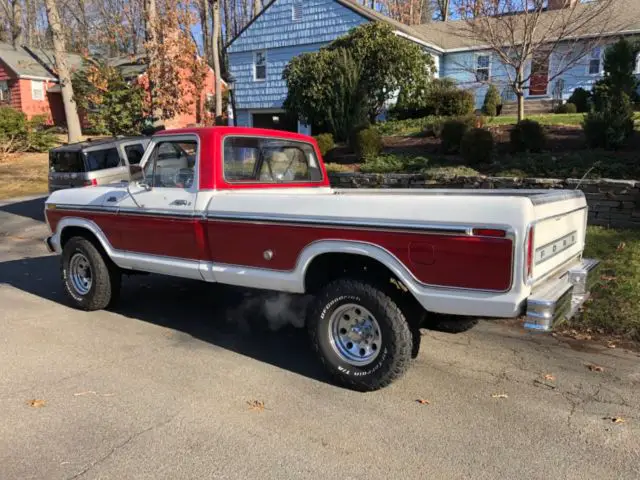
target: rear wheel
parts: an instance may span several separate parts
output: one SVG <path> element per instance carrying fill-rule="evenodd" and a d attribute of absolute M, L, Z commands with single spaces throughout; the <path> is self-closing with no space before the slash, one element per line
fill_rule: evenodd
<path fill-rule="evenodd" d="M 62 255 L 61 270 L 63 283 L 67 294 L 77 308 L 89 311 L 104 309 L 115 301 L 119 295 L 121 282 L 121 275 L 118 269 L 109 259 L 105 257 L 92 242 L 83 237 L 73 237 L 65 244 Z"/>
<path fill-rule="evenodd" d="M 401 310 L 391 298 L 374 286 L 362 281 L 350 280 L 338 280 L 325 287 L 317 296 L 309 313 L 308 328 L 313 346 L 320 360 L 338 383 L 352 389 L 363 391 L 372 391 L 385 387 L 404 374 L 410 363 L 413 343 L 410 328 Z"/>

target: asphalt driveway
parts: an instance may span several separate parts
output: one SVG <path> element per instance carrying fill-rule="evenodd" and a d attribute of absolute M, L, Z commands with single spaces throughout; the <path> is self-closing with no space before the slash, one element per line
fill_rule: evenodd
<path fill-rule="evenodd" d="M 296 319 L 296 302 L 264 319 L 274 302 L 271 296 L 152 275 L 126 278 L 121 303 L 111 311 L 88 313 L 69 308 L 62 293 L 57 257 L 49 255 L 40 240 L 48 233 L 42 217 L 42 198 L 0 204 L 0 479 L 198 479 L 211 478 L 302 479 L 337 478 L 346 479 L 563 478 L 640 479 L 640 355 L 623 349 L 524 333 L 515 322 L 483 322 L 472 331 L 457 335 L 423 331 L 421 352 L 407 376 L 389 388 L 368 395 L 333 387 L 312 357 L 303 331 L 288 324 Z"/>

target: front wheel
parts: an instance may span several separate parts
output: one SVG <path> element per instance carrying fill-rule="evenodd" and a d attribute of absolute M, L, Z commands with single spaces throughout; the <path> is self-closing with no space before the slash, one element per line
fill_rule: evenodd
<path fill-rule="evenodd" d="M 121 275 L 116 266 L 111 263 L 109 259 L 104 256 L 92 242 L 83 237 L 73 237 L 65 245 L 62 254 L 61 270 L 63 283 L 67 294 L 77 308 L 89 311 L 104 309 L 115 301 L 119 295 L 121 282 Z"/>
<path fill-rule="evenodd" d="M 413 342 L 409 325 L 400 309 L 393 300 L 379 289 L 365 282 L 353 280 L 338 280 L 325 287 L 316 298 L 310 311 L 307 323 L 312 344 L 319 358 L 338 383 L 355 390 L 364 391 L 372 391 L 385 387 L 404 374 L 410 364 Z"/>

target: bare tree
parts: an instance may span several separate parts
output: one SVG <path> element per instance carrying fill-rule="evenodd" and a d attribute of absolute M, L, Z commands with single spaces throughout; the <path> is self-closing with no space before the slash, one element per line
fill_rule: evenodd
<path fill-rule="evenodd" d="M 524 118 L 524 97 L 527 89 L 546 89 L 552 81 L 562 75 L 606 41 L 606 36 L 624 30 L 625 24 L 623 9 L 625 2 L 635 0 L 603 0 L 582 4 L 575 0 L 558 0 L 550 4 L 559 8 L 548 9 L 546 0 L 459 0 L 458 10 L 463 20 L 449 24 L 450 31 L 463 38 L 469 47 L 489 53 L 502 64 L 507 85 L 512 89 L 517 99 L 519 120 Z M 481 70 L 482 75 L 477 79 L 480 83 L 488 81 L 488 71 Z M 461 66 L 477 74 L 478 64 Z"/>
<path fill-rule="evenodd" d="M 221 73 L 219 41 L 221 33 L 221 26 L 220 5 L 219 0 L 212 0 L 213 35 L 213 46 L 212 50 L 214 67 L 215 81 L 215 110 L 216 124 L 222 116 L 222 90 Z"/>
<path fill-rule="evenodd" d="M 434 7 L 435 13 L 441 21 L 448 21 L 450 15 L 451 1 L 449 0 L 434 0 Z"/>
<path fill-rule="evenodd" d="M 22 45 L 24 40 L 23 35 L 23 23 L 22 0 L 0 0 L 0 5 L 2 5 L 2 11 L 4 15 L 9 35 L 8 36 L 11 43 L 15 48 Z"/>
<path fill-rule="evenodd" d="M 45 5 L 49 26 L 52 36 L 56 69 L 61 89 L 67 125 L 69 143 L 80 141 L 82 133 L 76 103 L 74 99 L 73 88 L 69 68 L 67 64 L 64 33 L 62 27 L 58 10 L 55 0 L 45 0 Z"/>

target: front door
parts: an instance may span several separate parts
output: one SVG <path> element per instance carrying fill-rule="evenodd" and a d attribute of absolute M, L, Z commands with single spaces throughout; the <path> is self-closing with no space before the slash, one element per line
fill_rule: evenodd
<path fill-rule="evenodd" d="M 196 260 L 199 256 L 195 238 L 196 219 L 194 215 L 198 185 L 197 180 L 198 138 L 191 135 L 170 136 L 160 136 L 152 142 L 142 164 L 143 180 L 138 182 L 131 182 L 127 193 L 118 200 L 118 221 L 120 237 L 120 249 L 135 253 Z"/>
<path fill-rule="evenodd" d="M 543 51 L 534 53 L 531 69 L 529 96 L 543 96 L 547 95 L 549 79 L 548 81 L 549 73 L 549 54 Z"/>

